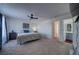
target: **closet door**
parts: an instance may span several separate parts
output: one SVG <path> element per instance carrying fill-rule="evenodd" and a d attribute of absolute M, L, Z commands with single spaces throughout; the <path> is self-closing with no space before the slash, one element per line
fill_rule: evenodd
<path fill-rule="evenodd" d="M 2 47 L 2 15 L 0 13 L 0 51 Z"/>

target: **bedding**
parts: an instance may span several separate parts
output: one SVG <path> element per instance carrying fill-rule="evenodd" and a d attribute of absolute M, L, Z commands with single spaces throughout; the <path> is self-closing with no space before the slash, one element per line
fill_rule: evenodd
<path fill-rule="evenodd" d="M 17 35 L 17 40 L 18 44 L 22 44 L 29 41 L 34 40 L 40 39 L 41 37 L 42 36 L 38 33 L 31 32 L 27 33 L 21 33 Z"/>

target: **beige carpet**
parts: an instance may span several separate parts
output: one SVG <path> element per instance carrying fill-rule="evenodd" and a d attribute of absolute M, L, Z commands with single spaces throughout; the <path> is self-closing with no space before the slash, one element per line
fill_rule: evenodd
<path fill-rule="evenodd" d="M 17 44 L 17 41 L 15 40 L 13 40 L 4 45 L 2 51 L 1 50 L 0 54 L 5 55 L 68 55 L 69 54 L 69 50 L 70 46 L 69 48 L 70 45 L 66 43 L 64 43 L 57 41 L 54 39 L 42 39 L 35 41 L 31 42 L 21 45 Z"/>

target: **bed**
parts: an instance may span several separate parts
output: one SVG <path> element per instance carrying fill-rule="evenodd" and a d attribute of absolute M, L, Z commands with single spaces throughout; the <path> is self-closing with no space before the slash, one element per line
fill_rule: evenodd
<path fill-rule="evenodd" d="M 38 33 L 31 32 L 27 33 L 21 33 L 17 35 L 17 42 L 18 44 L 22 44 L 29 41 L 36 40 L 40 39 L 41 37 L 42 36 Z"/>

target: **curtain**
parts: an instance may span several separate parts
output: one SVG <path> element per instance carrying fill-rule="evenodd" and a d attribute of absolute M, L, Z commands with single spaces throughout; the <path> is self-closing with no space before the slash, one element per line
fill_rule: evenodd
<path fill-rule="evenodd" d="M 0 14 L 0 51 L 2 47 L 2 14 Z"/>
<path fill-rule="evenodd" d="M 4 45 L 7 41 L 7 37 L 6 32 L 7 34 L 6 29 L 6 20 L 4 14 L 2 17 L 2 45 Z"/>

